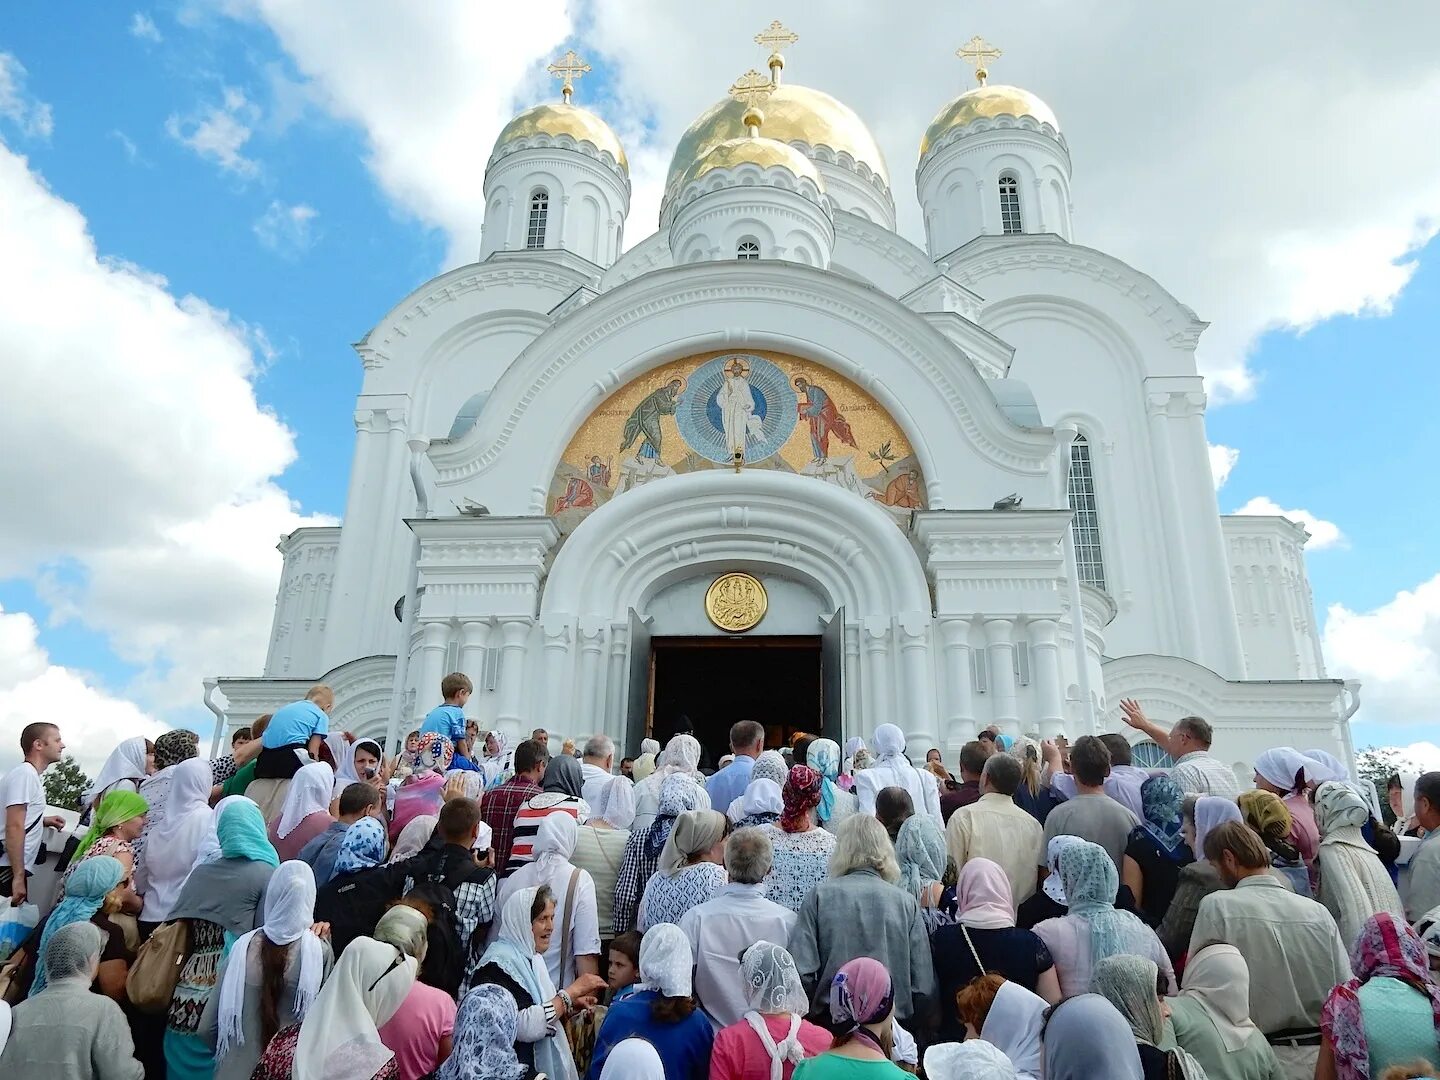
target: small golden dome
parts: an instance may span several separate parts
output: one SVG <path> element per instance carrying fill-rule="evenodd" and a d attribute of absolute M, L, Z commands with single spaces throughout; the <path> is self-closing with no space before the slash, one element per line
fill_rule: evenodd
<path fill-rule="evenodd" d="M 864 164 L 889 187 L 889 176 L 882 152 L 868 128 L 850 108 L 822 91 L 784 82 L 765 100 L 763 133 L 766 139 L 786 143 L 801 143 L 811 147 L 826 146 L 838 154 L 843 153 Z M 743 119 L 748 105 L 733 98 L 726 98 L 703 113 L 683 134 L 672 158 L 666 184 L 667 199 L 674 194 L 704 156 L 722 142 L 743 139 L 747 133 Z"/>
<path fill-rule="evenodd" d="M 520 113 L 504 127 L 497 138 L 492 155 L 507 143 L 539 134 L 554 136 L 568 135 L 576 140 L 589 142 L 601 151 L 609 152 L 628 175 L 628 160 L 619 139 L 604 121 L 588 110 L 563 102 L 551 102 L 535 106 Z"/>
<path fill-rule="evenodd" d="M 817 168 L 803 152 L 777 140 L 762 135 L 741 137 L 724 141 L 712 147 L 683 173 L 675 187 L 676 194 L 691 182 L 715 169 L 732 167 L 744 164 L 753 164 L 763 169 L 775 166 L 783 167 L 798 178 L 810 178 L 823 192 L 824 186 Z"/>
<path fill-rule="evenodd" d="M 1006 115 L 1017 117 L 1029 116 L 1060 131 L 1058 120 L 1049 106 L 1036 95 L 1022 88 L 998 84 L 979 86 L 965 92 L 942 108 L 928 128 L 921 143 L 920 152 L 922 158 L 946 132 L 981 118 L 990 118 Z"/>

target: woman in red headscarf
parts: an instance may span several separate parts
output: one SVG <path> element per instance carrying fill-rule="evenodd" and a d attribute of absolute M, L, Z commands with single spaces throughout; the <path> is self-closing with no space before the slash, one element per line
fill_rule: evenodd
<path fill-rule="evenodd" d="M 766 879 L 766 897 L 774 902 L 798 912 L 804 897 L 828 875 L 830 857 L 835 847 L 835 836 L 817 825 L 815 812 L 821 800 L 823 776 L 806 765 L 795 765 L 790 770 L 782 789 L 783 810 L 777 823 L 760 827 L 771 840 L 773 852 L 772 868 Z"/>

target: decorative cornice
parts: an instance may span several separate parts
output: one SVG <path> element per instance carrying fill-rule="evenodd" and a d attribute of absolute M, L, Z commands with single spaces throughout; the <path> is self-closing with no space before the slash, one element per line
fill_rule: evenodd
<path fill-rule="evenodd" d="M 936 275 L 935 267 L 923 251 L 894 232 L 860 215 L 836 208 L 834 218 L 837 238 L 870 250 L 917 281 L 922 282 Z"/>
<path fill-rule="evenodd" d="M 994 117 L 978 117 L 964 124 L 949 128 L 930 145 L 917 163 L 916 176 L 918 182 L 928 163 L 935 162 L 946 149 L 969 136 L 992 132 L 1026 133 L 1044 138 L 1054 143 L 1058 147 L 1068 166 L 1070 159 L 1068 144 L 1063 134 L 1048 123 L 1042 122 L 1029 115 L 1019 116 L 1002 115 Z M 997 140 L 985 140 L 986 148 L 995 146 Z M 1026 139 L 1023 145 L 1031 145 Z"/>
<path fill-rule="evenodd" d="M 628 172 L 610 152 L 602 150 L 588 140 L 578 140 L 568 134 L 553 135 L 541 132 L 524 137 L 511 139 L 496 147 L 486 166 L 486 173 L 499 162 L 518 153 L 532 150 L 557 149 L 580 154 L 605 167 L 622 187 L 628 204 L 631 191 L 631 184 Z"/>
<path fill-rule="evenodd" d="M 768 188 L 800 197 L 815 205 L 828 219 L 832 218 L 833 212 L 828 198 L 821 187 L 808 177 L 798 177 L 789 169 L 781 165 L 763 167 L 751 162 L 744 162 L 734 166 L 712 169 L 683 187 L 674 199 L 667 201 L 660 218 L 660 229 L 666 229 L 680 212 L 695 201 L 718 192 L 739 188 Z"/>

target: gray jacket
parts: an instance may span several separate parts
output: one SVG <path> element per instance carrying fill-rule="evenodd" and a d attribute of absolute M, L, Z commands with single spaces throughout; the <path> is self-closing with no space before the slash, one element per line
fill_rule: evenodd
<path fill-rule="evenodd" d="M 41 993 L 12 1008 L 12 1032 L 0 1058 L 0 1076 L 52 1080 L 143 1080 L 144 1068 L 136 1059 L 130 1030 L 121 1008 L 112 999 L 91 991 L 89 979 L 83 976 L 51 982 Z"/>

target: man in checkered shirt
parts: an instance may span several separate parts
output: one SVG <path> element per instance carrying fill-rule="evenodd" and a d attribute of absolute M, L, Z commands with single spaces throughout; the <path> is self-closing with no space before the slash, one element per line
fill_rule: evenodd
<path fill-rule="evenodd" d="M 495 916 L 496 894 L 496 878 L 493 871 L 477 862 L 472 846 L 479 832 L 480 812 L 476 802 L 466 797 L 447 801 L 441 810 L 436 828 L 438 843 L 433 840 L 416 856 L 402 864 L 407 875 L 403 892 L 407 895 L 417 882 L 430 879 L 442 882 L 453 890 L 462 947 L 468 951 L 474 947 L 476 928 L 486 929 Z"/>
<path fill-rule="evenodd" d="M 513 842 L 516 815 L 525 801 L 540 792 L 539 782 L 548 763 L 549 756 L 544 743 L 531 739 L 520 743 L 514 754 L 514 777 L 483 795 L 481 803 L 481 817 L 492 830 L 493 864 L 504 878 Z"/>

